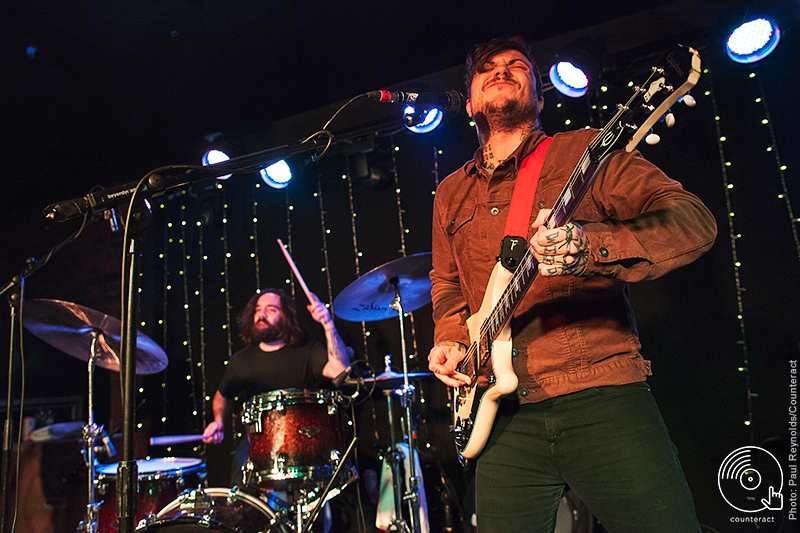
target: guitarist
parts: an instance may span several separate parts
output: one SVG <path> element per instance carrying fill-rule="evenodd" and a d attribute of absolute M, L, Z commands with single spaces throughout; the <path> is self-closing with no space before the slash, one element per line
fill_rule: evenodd
<path fill-rule="evenodd" d="M 716 235 L 715 219 L 701 201 L 635 152 L 610 155 L 572 220 L 563 226 L 548 230 L 543 225 L 563 186 L 597 130 L 580 130 L 556 135 L 547 152 L 536 192 L 528 239 L 540 272 L 511 320 L 513 371 L 519 380 L 515 393 L 502 399 L 486 444 L 476 462 L 477 514 L 479 532 L 553 532 L 558 505 L 566 486 L 570 486 L 610 532 L 700 532 L 691 494 L 671 441 L 646 381 L 651 364 L 643 359 L 628 295 L 628 283 L 657 277 L 691 262 L 711 248 Z M 467 111 L 476 123 L 481 144 L 473 159 L 442 182 L 435 196 L 432 239 L 432 294 L 436 344 L 429 354 L 429 367 L 443 383 L 455 387 L 470 381 L 457 367 L 471 341 L 465 319 L 479 310 L 501 247 L 505 221 L 521 161 L 547 137 L 539 128 L 539 115 L 543 105 L 542 82 L 528 45 L 517 39 L 496 39 L 474 47 L 467 57 Z"/>

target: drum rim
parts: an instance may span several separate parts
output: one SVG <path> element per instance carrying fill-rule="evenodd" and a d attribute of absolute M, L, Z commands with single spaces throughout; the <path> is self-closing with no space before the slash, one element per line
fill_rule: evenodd
<path fill-rule="evenodd" d="M 338 402 L 342 394 L 338 390 L 324 389 L 309 389 L 291 388 L 289 389 L 278 389 L 257 394 L 250 397 L 244 404 L 271 402 L 278 401 L 302 403 L 323 403 L 326 401 Z M 301 402 L 297 402 L 298 399 L 307 399 L 310 401 Z"/>
<path fill-rule="evenodd" d="M 240 498 L 259 510 L 263 515 L 270 519 L 277 519 L 277 513 L 264 502 L 260 499 L 249 494 L 243 491 L 238 487 L 229 488 L 223 487 L 210 487 L 208 488 L 200 488 L 187 490 L 183 492 L 156 514 L 156 524 L 161 523 L 159 519 L 163 518 L 164 514 L 171 511 L 180 505 L 188 496 L 192 491 L 200 491 L 207 495 L 223 497 L 227 499 L 232 493 L 238 498 Z M 196 516 L 194 515 L 184 515 L 187 516 Z"/>
<path fill-rule="evenodd" d="M 139 480 L 147 480 L 167 479 L 173 477 L 179 477 L 185 474 L 193 473 L 204 470 L 206 467 L 205 463 L 202 459 L 186 457 L 166 457 L 162 458 L 136 459 Z M 168 460 L 181 461 L 185 461 L 185 465 L 170 469 L 143 471 L 138 470 L 140 464 L 147 464 L 151 463 L 156 464 L 157 461 L 170 461 Z M 96 466 L 96 471 L 99 481 L 108 478 L 116 479 L 119 462 Z"/>

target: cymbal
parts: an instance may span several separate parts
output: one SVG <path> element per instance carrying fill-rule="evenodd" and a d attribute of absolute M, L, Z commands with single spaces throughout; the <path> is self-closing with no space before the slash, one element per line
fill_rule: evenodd
<path fill-rule="evenodd" d="M 36 299 L 23 303 L 23 324 L 31 333 L 52 346 L 74 357 L 88 362 L 91 356 L 92 333 L 96 331 L 98 339 L 97 346 L 100 355 L 96 360 L 96 366 L 114 371 L 120 371 L 120 338 L 121 324 L 119 320 L 103 313 L 77 304 L 58 300 Z M 154 374 L 166 368 L 168 359 L 163 349 L 141 332 L 137 332 L 136 374 Z"/>
<path fill-rule="evenodd" d="M 431 282 L 428 275 L 432 268 L 431 252 L 413 255 L 393 260 L 366 273 L 347 286 L 333 301 L 333 313 L 340 318 L 350 321 L 375 321 L 398 316 L 398 312 L 391 307 L 397 289 L 400 295 L 403 312 L 411 312 L 431 302 Z"/>
<path fill-rule="evenodd" d="M 85 425 L 83 422 L 66 422 L 54 424 L 33 430 L 30 434 L 29 439 L 35 442 L 42 442 L 55 440 L 72 439 L 80 439 L 83 433 L 82 430 Z"/>
<path fill-rule="evenodd" d="M 389 390 L 401 387 L 404 383 L 404 376 L 402 373 L 398 373 L 391 371 L 386 371 L 374 377 L 368 377 L 361 380 L 365 384 L 369 384 L 374 383 L 376 388 L 383 390 Z M 419 373 L 408 373 L 409 380 L 416 378 L 428 377 L 434 375 L 429 372 L 421 372 Z"/>

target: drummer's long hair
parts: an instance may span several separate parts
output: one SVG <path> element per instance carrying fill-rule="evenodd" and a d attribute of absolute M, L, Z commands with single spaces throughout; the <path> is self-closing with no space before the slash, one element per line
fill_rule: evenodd
<path fill-rule="evenodd" d="M 271 293 L 279 295 L 282 318 L 277 325 L 283 330 L 279 338 L 288 346 L 295 346 L 303 344 L 307 338 L 307 334 L 300 324 L 293 300 L 281 288 L 266 288 L 253 295 L 237 318 L 241 339 L 249 345 L 259 344 L 253 341 L 254 323 L 253 319 L 258 300 L 263 294 Z"/>

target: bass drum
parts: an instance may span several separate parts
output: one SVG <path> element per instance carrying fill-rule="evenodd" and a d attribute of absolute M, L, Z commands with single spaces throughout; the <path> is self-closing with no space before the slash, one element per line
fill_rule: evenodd
<path fill-rule="evenodd" d="M 208 533 L 212 532 L 235 533 L 288 533 L 289 529 L 283 527 L 284 517 L 278 514 L 263 501 L 236 488 L 208 488 L 186 491 L 160 511 L 155 518 L 139 526 L 136 532 L 163 533 Z"/>

